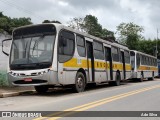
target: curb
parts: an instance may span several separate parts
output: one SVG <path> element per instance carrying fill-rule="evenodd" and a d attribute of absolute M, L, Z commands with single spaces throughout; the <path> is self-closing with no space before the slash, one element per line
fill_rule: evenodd
<path fill-rule="evenodd" d="M 27 91 L 29 90 L 27 90 L 25 91 L 14 92 L 4 93 L 0 94 L 0 98 L 3 98 L 16 96 L 26 94 L 31 94 L 37 92 L 34 90 Z"/>

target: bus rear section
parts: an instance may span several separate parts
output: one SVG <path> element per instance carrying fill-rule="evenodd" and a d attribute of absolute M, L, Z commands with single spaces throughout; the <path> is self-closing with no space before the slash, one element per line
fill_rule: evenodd
<path fill-rule="evenodd" d="M 154 77 L 158 75 L 158 69 L 157 62 L 157 58 L 155 57 L 141 52 L 135 51 L 131 50 L 133 51 L 130 51 L 131 55 L 131 67 L 132 65 L 131 79 L 136 79 L 142 82 L 144 79 L 153 80 L 154 80 Z"/>

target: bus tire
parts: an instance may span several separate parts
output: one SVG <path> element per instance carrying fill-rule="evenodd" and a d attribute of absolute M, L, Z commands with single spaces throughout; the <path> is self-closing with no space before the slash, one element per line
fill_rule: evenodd
<path fill-rule="evenodd" d="M 36 86 L 34 87 L 37 93 L 46 93 L 47 92 L 49 88 L 46 86 Z"/>
<path fill-rule="evenodd" d="M 114 85 L 117 86 L 121 85 L 120 84 L 121 78 L 120 72 L 117 72 L 116 75 L 116 80 L 114 81 Z"/>
<path fill-rule="evenodd" d="M 74 88 L 74 90 L 76 93 L 83 92 L 84 91 L 86 86 L 85 77 L 83 73 L 82 72 L 78 72 L 76 76 Z"/>

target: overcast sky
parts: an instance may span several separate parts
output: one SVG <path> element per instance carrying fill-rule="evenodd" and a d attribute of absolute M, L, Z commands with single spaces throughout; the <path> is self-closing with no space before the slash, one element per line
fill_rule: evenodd
<path fill-rule="evenodd" d="M 116 26 L 117 26 L 122 22 L 133 22 L 139 25 L 144 27 L 145 30 L 143 34 L 145 38 L 152 38 L 152 39 L 156 38 L 157 34 L 157 28 L 158 28 L 160 32 L 160 0 L 0 0 L 0 11 L 3 11 L 4 14 L 11 17 L 31 17 L 32 21 L 36 24 L 36 23 L 40 23 L 45 19 L 53 20 L 57 20 L 65 24 L 72 18 L 75 17 L 85 17 L 85 15 L 89 14 L 93 15 L 97 17 L 99 22 L 103 27 L 103 28 L 107 28 L 109 30 L 116 32 Z M 160 38 L 160 34 L 159 32 L 159 36 Z"/>

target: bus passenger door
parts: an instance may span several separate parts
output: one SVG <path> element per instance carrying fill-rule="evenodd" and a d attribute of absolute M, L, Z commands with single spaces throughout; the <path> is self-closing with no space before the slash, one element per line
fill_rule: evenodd
<path fill-rule="evenodd" d="M 123 69 L 122 67 L 123 75 L 123 79 L 126 79 L 126 75 L 125 62 L 124 52 L 122 50 L 121 53 L 121 59 L 122 57 L 121 61 L 122 59 L 122 63 Z"/>
<path fill-rule="evenodd" d="M 105 47 L 105 60 L 107 65 L 106 66 L 106 70 L 107 68 L 106 73 L 107 71 L 107 76 L 108 80 L 113 80 L 113 72 L 112 61 L 111 48 L 109 47 Z M 109 70 L 108 71 L 108 69 L 109 69 Z"/>
<path fill-rule="evenodd" d="M 87 64 L 88 72 L 88 76 L 89 80 L 88 78 L 89 82 L 93 82 L 95 77 L 94 76 L 94 62 L 93 49 L 93 43 L 88 41 L 86 41 L 87 51 Z"/>

